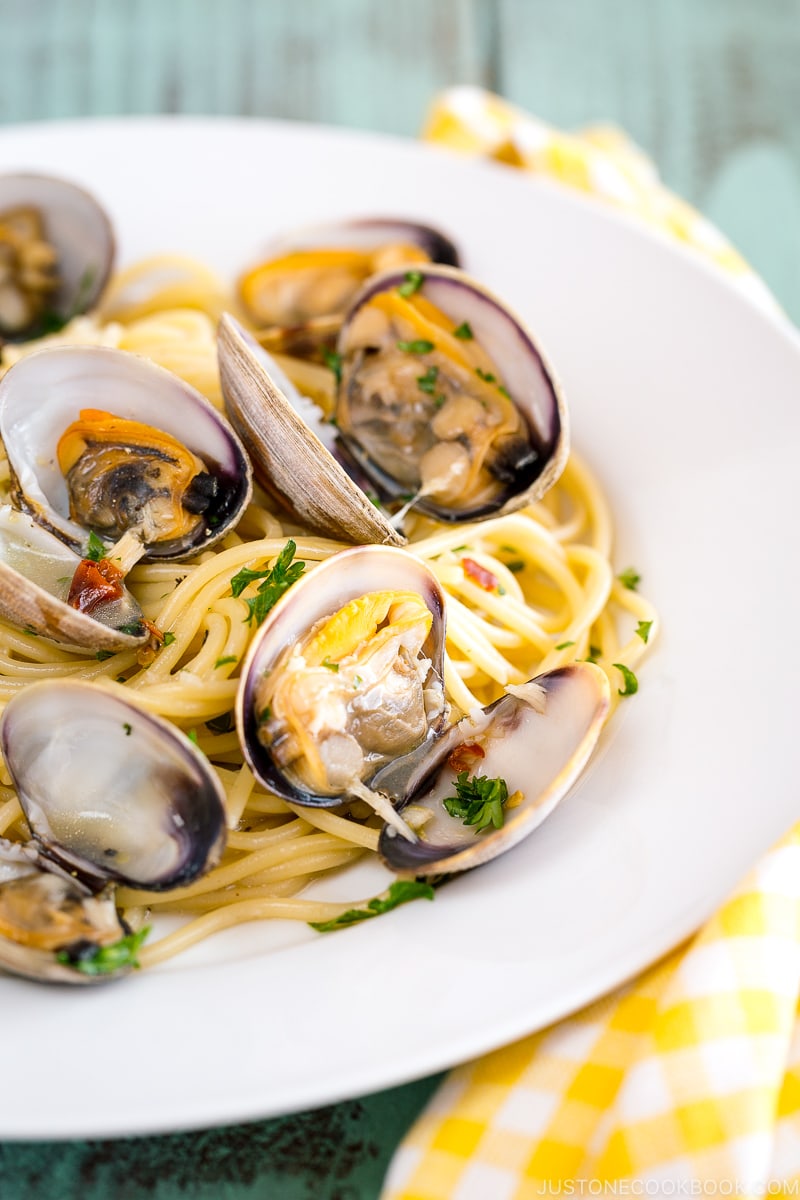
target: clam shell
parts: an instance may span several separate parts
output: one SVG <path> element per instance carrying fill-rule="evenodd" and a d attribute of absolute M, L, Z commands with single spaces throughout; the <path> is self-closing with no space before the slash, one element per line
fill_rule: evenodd
<path fill-rule="evenodd" d="M 459 251 L 449 236 L 433 226 L 403 218 L 391 217 L 364 217 L 334 222 L 311 225 L 287 234 L 271 242 L 265 251 L 264 258 L 299 250 L 329 247 L 350 246 L 362 249 L 375 248 L 384 243 L 405 242 L 419 246 L 433 261 L 459 267 Z"/>
<path fill-rule="evenodd" d="M 226 839 L 224 792 L 206 757 L 171 725 L 106 689 L 85 681 L 63 680 L 34 683 L 10 699 L 0 720 L 0 746 L 35 841 L 49 858 L 97 890 L 110 880 L 149 890 L 165 890 L 190 882 L 217 862 Z"/>
<path fill-rule="evenodd" d="M 12 496 L 15 502 L 79 553 L 87 543 L 88 531 L 70 519 L 67 486 L 57 462 L 56 447 L 60 436 L 84 407 L 102 409 L 170 433 L 202 459 L 210 472 L 219 478 L 221 500 L 197 541 L 178 552 L 151 547 L 146 558 L 180 559 L 197 553 L 218 542 L 240 517 L 252 494 L 251 468 L 242 444 L 227 422 L 197 391 L 169 372 L 136 355 L 106 347 L 61 346 L 44 349 L 15 363 L 0 381 L 0 431 L 12 473 Z"/>
<path fill-rule="evenodd" d="M 43 214 L 48 239 L 58 252 L 61 284 L 49 305 L 62 320 L 92 309 L 106 286 L 115 255 L 115 240 L 110 220 L 104 209 L 91 194 L 75 184 L 64 179 L 33 173 L 14 174 L 0 174 L 0 213 L 19 206 L 33 206 Z"/>
<path fill-rule="evenodd" d="M 503 515 L 542 497 L 561 475 L 569 454 L 569 424 L 567 407 L 558 377 L 540 345 L 518 316 L 500 298 L 466 273 L 446 266 L 432 265 L 418 268 L 423 278 L 423 295 L 457 324 L 468 323 L 476 340 L 494 360 L 515 405 L 523 417 L 538 457 L 491 504 L 455 508 L 424 497 L 415 502 L 415 509 L 440 521 L 461 522 Z M 338 353 L 347 358 L 351 330 L 361 308 L 379 293 L 403 286 L 406 272 L 391 269 L 369 279 L 350 306 L 338 340 Z M 358 464 L 383 497 L 396 498 L 408 491 L 408 485 L 395 483 L 368 454 L 355 438 L 340 428 L 340 435 Z"/>
<path fill-rule="evenodd" d="M 414 843 L 384 826 L 378 849 L 387 866 L 402 875 L 427 876 L 458 872 L 491 860 L 530 834 L 567 794 L 584 769 L 595 746 L 609 710 L 610 690 L 606 674 L 592 663 L 576 663 L 539 676 L 492 704 L 477 718 L 468 716 L 449 729 L 433 744 L 389 765 L 375 776 L 371 786 L 389 794 L 401 814 L 410 803 L 433 811 L 433 818 L 422 827 L 420 838 Z M 487 729 L 495 731 L 484 744 L 487 756 L 476 764 L 471 774 L 505 779 L 510 796 L 518 789 L 524 797 L 518 807 L 506 809 L 503 826 L 479 833 L 445 811 L 441 799 L 452 794 L 455 773 L 446 760 L 457 747 L 476 740 L 476 732 Z"/>
<path fill-rule="evenodd" d="M 326 560 L 292 586 L 271 611 L 254 639 L 242 669 L 242 678 L 236 700 L 236 722 L 240 743 L 249 766 L 261 784 L 276 794 L 294 803 L 315 807 L 332 807 L 342 802 L 343 797 L 319 796 L 298 788 L 283 773 L 259 738 L 255 698 L 256 688 L 264 673 L 272 669 L 286 650 L 307 633 L 317 622 L 339 610 L 351 600 L 376 590 L 411 590 L 420 593 L 434 618 L 424 650 L 437 676 L 442 677 L 445 636 L 444 596 L 433 574 L 418 560 L 401 550 L 387 547 L 368 546 L 342 551 Z"/>
<path fill-rule="evenodd" d="M 134 649 L 145 643 L 150 635 L 145 628 L 139 636 L 124 632 L 73 608 L 55 594 L 60 580 L 71 579 L 81 560 L 80 556 L 29 516 L 3 505 L 0 509 L 0 616 L 27 632 L 48 638 L 68 649 L 84 649 L 92 652 Z M 133 623 L 142 614 L 133 598 L 128 594 L 131 607 L 130 620 L 120 624 Z"/>
<path fill-rule="evenodd" d="M 218 340 L 220 375 L 227 413 L 252 459 L 258 479 L 301 523 L 320 533 L 345 542 L 401 545 L 405 540 L 349 476 L 320 439 L 326 434 L 317 424 L 317 432 L 309 425 L 307 415 L 298 413 L 271 376 L 269 356 L 231 316 L 225 313 L 220 320 Z"/>

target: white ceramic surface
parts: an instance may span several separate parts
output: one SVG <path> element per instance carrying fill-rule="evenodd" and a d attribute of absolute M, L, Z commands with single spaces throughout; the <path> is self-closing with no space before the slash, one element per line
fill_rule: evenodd
<path fill-rule="evenodd" d="M 596 997 L 674 946 L 709 913 L 753 861 L 796 818 L 800 752 L 793 688 L 800 654 L 793 632 L 800 581 L 796 526 L 800 505 L 800 344 L 792 332 L 742 299 L 728 282 L 687 254 L 597 205 L 499 167 L 477 165 L 415 144 L 295 125 L 226 121 L 132 120 L 0 130 L 0 170 L 30 168 L 61 173 L 96 190 L 115 218 L 123 262 L 158 249 L 193 253 L 228 274 L 253 260 L 260 244 L 288 226 L 357 213 L 414 216 L 446 228 L 463 247 L 468 267 L 525 314 L 562 375 L 573 418 L 574 441 L 607 487 L 618 522 L 617 568 L 635 565 L 662 614 L 664 634 L 581 785 L 536 835 L 506 856 L 442 889 L 432 907 L 422 901 L 340 934 L 320 936 L 293 925 L 251 926 L 216 939 L 163 969 L 105 989 L 54 990 L 0 978 L 0 1009 L 4 1017 L 0 1130 L 5 1138 L 115 1135 L 217 1124 L 309 1107 L 421 1076 L 524 1035 Z M 347 893 L 366 897 L 382 882 L 375 869 L 359 869 Z"/>

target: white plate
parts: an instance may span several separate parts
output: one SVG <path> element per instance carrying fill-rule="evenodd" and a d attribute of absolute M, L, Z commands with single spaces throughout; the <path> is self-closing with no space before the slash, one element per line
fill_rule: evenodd
<path fill-rule="evenodd" d="M 440 223 L 463 246 L 469 267 L 528 316 L 562 374 L 573 417 L 574 440 L 607 487 L 618 522 L 617 567 L 635 564 L 663 616 L 664 637 L 641 671 L 640 692 L 622 705 L 601 755 L 576 792 L 535 836 L 507 856 L 442 890 L 433 906 L 420 902 L 339 935 L 319 937 L 295 926 L 251 927 L 218 939 L 160 971 L 103 989 L 55 990 L 0 979 L 0 1007 L 4 1020 L 0 1129 L 5 1138 L 130 1134 L 237 1121 L 318 1105 L 421 1076 L 522 1036 L 598 996 L 678 943 L 710 912 L 751 863 L 796 818 L 800 753 L 796 721 L 798 562 L 796 528 L 800 506 L 800 345 L 791 330 L 758 311 L 710 268 L 593 203 L 501 168 L 477 165 L 410 143 L 292 125 L 228 121 L 137 120 L 8 129 L 0 133 L 0 169 L 37 168 L 64 174 L 95 189 L 114 215 L 123 261 L 157 250 L 189 251 L 229 274 L 246 263 L 269 234 L 303 222 L 354 213 L 401 214 Z M 354 883 L 368 896 L 372 879 Z"/>

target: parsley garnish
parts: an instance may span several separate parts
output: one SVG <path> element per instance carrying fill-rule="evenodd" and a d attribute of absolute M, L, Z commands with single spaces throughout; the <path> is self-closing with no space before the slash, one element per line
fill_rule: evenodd
<path fill-rule="evenodd" d="M 310 922 L 311 927 L 320 932 L 330 932 L 365 920 L 389 911 L 405 903 L 418 898 L 434 900 L 434 888 L 429 884 L 414 879 L 393 882 L 384 896 L 375 897 L 368 902 L 365 908 L 348 910 L 337 917 L 325 922 Z"/>
<path fill-rule="evenodd" d="M 476 368 L 475 371 L 479 378 L 488 383 L 496 383 L 496 375 L 484 371 L 480 368 Z"/>
<path fill-rule="evenodd" d="M 635 633 L 642 639 L 645 644 L 648 642 L 649 635 L 653 622 L 652 620 L 648 621 L 639 621 Z"/>
<path fill-rule="evenodd" d="M 176 640 L 176 636 L 174 632 L 170 631 L 166 631 L 163 635 L 163 644 L 166 646 L 173 644 Z"/>
<path fill-rule="evenodd" d="M 396 345 L 399 351 L 417 355 L 427 354 L 435 349 L 434 343 L 425 339 L 419 339 L 407 341 L 398 341 Z"/>
<path fill-rule="evenodd" d="M 106 555 L 106 547 L 102 540 L 98 537 L 94 531 L 90 531 L 88 540 L 84 557 L 90 561 L 97 562 L 101 561 Z"/>
<path fill-rule="evenodd" d="M 133 623 L 125 624 L 118 626 L 118 632 L 133 636 L 140 636 L 142 632 L 142 627 L 141 622 L 135 622 Z"/>
<path fill-rule="evenodd" d="M 627 568 L 617 576 L 620 583 L 626 588 L 630 590 L 635 590 L 642 578 L 633 567 Z"/>
<path fill-rule="evenodd" d="M 215 663 L 215 669 L 225 665 L 233 663 L 234 665 L 238 660 L 238 656 L 234 655 L 230 655 L 219 658 Z"/>
<path fill-rule="evenodd" d="M 115 652 L 108 650 L 98 650 L 95 656 L 97 660 L 101 662 L 105 661 L 113 656 Z"/>
<path fill-rule="evenodd" d="M 614 665 L 622 674 L 625 685 L 623 689 L 618 689 L 618 693 L 622 696 L 629 696 L 635 694 L 638 690 L 638 682 L 637 678 L 632 670 L 623 664 L 615 663 Z"/>
<path fill-rule="evenodd" d="M 417 378 L 417 383 L 420 390 L 428 394 L 433 394 L 439 370 L 438 366 L 432 365 L 427 370 L 423 376 Z"/>
<path fill-rule="evenodd" d="M 398 286 L 397 290 L 400 295 L 407 298 L 417 292 L 422 286 L 424 282 L 424 275 L 419 271 L 410 271 L 405 273 L 405 279 L 403 283 Z"/>
<path fill-rule="evenodd" d="M 335 375 L 337 385 L 341 384 L 342 374 L 342 355 L 325 347 L 322 352 L 325 364 Z"/>
<path fill-rule="evenodd" d="M 513 573 L 520 573 L 525 569 L 526 563 L 521 560 L 516 560 L 505 563 L 506 568 Z"/>
<path fill-rule="evenodd" d="M 505 397 L 511 401 L 511 396 L 507 389 L 503 385 L 498 385 L 498 391 Z"/>
<path fill-rule="evenodd" d="M 321 665 L 329 670 L 333 672 L 339 672 L 339 664 L 331 660 L 329 656 L 326 656 L 323 660 Z"/>
<path fill-rule="evenodd" d="M 191 742 L 197 747 L 199 748 L 199 744 L 198 737 L 196 729 L 192 728 L 188 730 L 186 735 Z"/>
<path fill-rule="evenodd" d="M 261 711 L 258 715 L 257 719 L 259 724 L 265 723 L 271 719 L 271 707 L 267 704 Z"/>
<path fill-rule="evenodd" d="M 239 597 L 248 585 L 255 580 L 261 580 L 256 596 L 246 601 L 248 608 L 247 622 L 260 625 L 279 598 L 298 580 L 305 570 L 305 562 L 292 562 L 296 549 L 296 543 L 290 538 L 277 557 L 272 568 L 259 571 L 243 568 L 231 580 L 231 589 L 234 597 Z"/>
<path fill-rule="evenodd" d="M 446 401 L 446 396 L 443 394 L 438 394 L 434 399 L 434 405 L 436 409 L 440 409 L 444 405 Z"/>
<path fill-rule="evenodd" d="M 132 732 L 132 724 L 125 722 L 123 725 L 123 729 L 126 736 L 130 736 Z"/>
<path fill-rule="evenodd" d="M 595 646 L 590 644 L 589 649 L 589 654 L 585 661 L 595 664 L 602 655 L 602 647 Z"/>
<path fill-rule="evenodd" d="M 457 338 L 464 340 L 473 340 L 474 335 L 468 322 L 464 321 L 458 327 L 453 330 L 453 335 Z"/>
<path fill-rule="evenodd" d="M 463 771 L 458 774 L 454 785 L 456 793 L 453 797 L 445 798 L 443 802 L 445 809 L 450 815 L 461 819 L 465 825 L 475 826 L 477 832 L 489 827 L 502 828 L 504 821 L 503 805 L 508 801 L 508 791 L 506 783 L 502 778 L 489 778 L 485 776 L 477 776 L 470 778 L 468 771 Z"/>
<path fill-rule="evenodd" d="M 111 945 L 95 947 L 93 951 L 86 956 L 75 957 L 68 947 L 57 953 L 56 958 L 58 962 L 69 966 L 86 975 L 94 976 L 110 974 L 124 967 L 138 968 L 137 952 L 151 930 L 151 926 L 146 926 L 137 932 L 124 937 Z"/>
<path fill-rule="evenodd" d="M 575 645 L 575 642 L 569 640 L 561 643 L 555 646 L 556 651 L 560 651 Z"/>

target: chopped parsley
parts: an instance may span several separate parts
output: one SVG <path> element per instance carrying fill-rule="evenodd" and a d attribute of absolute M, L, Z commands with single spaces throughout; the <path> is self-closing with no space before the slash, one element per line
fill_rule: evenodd
<path fill-rule="evenodd" d="M 438 394 L 434 399 L 434 405 L 436 409 L 440 409 L 444 405 L 446 401 L 446 396 L 443 394 Z"/>
<path fill-rule="evenodd" d="M 575 645 L 574 641 L 569 640 L 561 643 L 555 646 L 556 651 L 560 651 Z"/>
<path fill-rule="evenodd" d="M 305 563 L 301 561 L 293 562 L 297 544 L 290 538 L 277 557 L 272 568 L 257 572 L 244 567 L 231 580 L 231 589 L 234 597 L 239 597 L 248 585 L 255 580 L 261 580 L 256 595 L 246 601 L 248 609 L 247 622 L 259 626 L 279 598 L 298 580 L 305 570 Z"/>
<path fill-rule="evenodd" d="M 468 322 L 464 320 L 458 327 L 453 330 L 453 336 L 463 340 L 473 340 L 474 335 Z"/>
<path fill-rule="evenodd" d="M 166 631 L 163 635 L 163 644 L 166 646 L 173 644 L 176 640 L 176 636 L 174 632 L 170 631 Z"/>
<path fill-rule="evenodd" d="M 513 560 L 504 564 L 508 570 L 515 574 L 523 571 L 526 565 L 523 560 Z"/>
<path fill-rule="evenodd" d="M 434 899 L 434 889 L 430 884 L 415 880 L 401 880 L 393 882 L 385 894 L 371 899 L 364 908 L 348 910 L 331 920 L 320 922 L 310 922 L 311 927 L 320 932 L 328 932 L 337 930 L 387 912 L 401 905 L 417 898 Z"/>
<path fill-rule="evenodd" d="M 199 744 L 198 737 L 196 729 L 192 728 L 193 729 L 188 730 L 186 735 L 191 742 L 199 749 Z"/>
<path fill-rule="evenodd" d="M 479 366 L 475 371 L 479 378 L 488 383 L 495 383 L 497 382 L 495 374 L 483 371 Z"/>
<path fill-rule="evenodd" d="M 434 343 L 426 339 L 418 339 L 407 341 L 399 341 L 396 343 L 397 349 L 403 352 L 418 355 L 426 354 L 434 350 Z"/>
<path fill-rule="evenodd" d="M 104 543 L 97 535 L 94 531 L 90 531 L 85 553 L 84 558 L 94 562 L 100 562 L 106 555 L 106 548 Z"/>
<path fill-rule="evenodd" d="M 638 690 L 638 682 L 637 678 L 632 670 L 623 664 L 615 663 L 614 666 L 622 673 L 624 684 L 624 688 L 618 690 L 619 695 L 624 696 L 629 696 L 635 694 Z"/>
<path fill-rule="evenodd" d="M 103 662 L 114 656 L 114 652 L 109 650 L 98 650 L 95 656 L 98 661 Z"/>
<path fill-rule="evenodd" d="M 57 961 L 71 967 L 85 975 L 94 976 L 111 974 L 125 967 L 139 968 L 137 956 L 138 951 L 150 932 L 152 926 L 146 926 L 137 932 L 124 937 L 109 946 L 98 946 L 92 943 L 78 943 L 73 947 L 68 947 L 56 954 Z"/>
<path fill-rule="evenodd" d="M 648 641 L 649 635 L 653 622 L 652 620 L 648 621 L 639 621 L 635 632 L 642 640 L 646 644 Z"/>
<path fill-rule="evenodd" d="M 398 286 L 397 290 L 400 295 L 407 298 L 416 293 L 422 286 L 424 282 L 424 276 L 420 271 L 414 270 L 406 272 L 404 282 Z"/>
<path fill-rule="evenodd" d="M 341 384 L 342 374 L 342 355 L 325 347 L 322 352 L 325 364 L 335 375 L 337 385 Z"/>
<path fill-rule="evenodd" d="M 323 660 L 321 665 L 329 670 L 333 672 L 339 672 L 339 664 L 331 660 L 329 656 L 326 656 Z"/>
<path fill-rule="evenodd" d="M 433 364 L 427 370 L 424 375 L 417 378 L 417 383 L 420 390 L 428 394 L 433 394 L 439 372 L 439 368 Z"/>
<path fill-rule="evenodd" d="M 511 400 L 511 396 L 507 389 L 502 385 L 498 385 L 498 390 L 503 396 L 509 400 Z"/>
<path fill-rule="evenodd" d="M 271 707 L 268 705 L 262 709 L 257 718 L 259 725 L 268 722 L 271 718 Z"/>
<path fill-rule="evenodd" d="M 126 736 L 130 736 L 132 732 L 132 725 L 127 722 L 123 724 L 123 729 Z"/>
<path fill-rule="evenodd" d="M 641 580 L 641 577 L 633 567 L 627 568 L 617 576 L 620 583 L 626 588 L 630 590 L 636 590 L 637 587 Z"/>
<path fill-rule="evenodd" d="M 600 647 L 590 644 L 589 649 L 589 653 L 585 661 L 592 663 L 597 663 L 598 659 L 602 656 L 602 647 Z"/>
<path fill-rule="evenodd" d="M 228 664 L 235 664 L 238 660 L 238 656 L 234 655 L 227 655 L 229 656 L 224 656 L 216 660 L 215 665 L 215 669 Z"/>
<path fill-rule="evenodd" d="M 459 773 L 454 784 L 456 795 L 444 799 L 443 804 L 449 815 L 461 819 L 465 825 L 476 826 L 476 833 L 488 827 L 501 828 L 504 823 L 504 814 L 503 807 L 508 799 L 508 790 L 506 782 L 501 778 L 491 778 L 484 776 L 470 776 L 466 770 Z"/>

